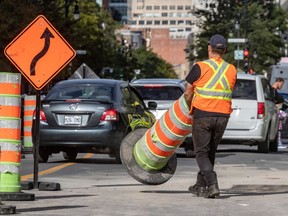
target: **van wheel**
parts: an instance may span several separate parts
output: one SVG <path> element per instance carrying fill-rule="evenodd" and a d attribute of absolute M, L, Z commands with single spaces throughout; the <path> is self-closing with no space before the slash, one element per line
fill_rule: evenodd
<path fill-rule="evenodd" d="M 62 152 L 64 159 L 71 161 L 75 161 L 75 160 L 77 157 L 77 152 L 71 152 L 73 151 L 69 152 L 71 151 L 67 152 L 63 152 L 63 154 Z"/>
<path fill-rule="evenodd" d="M 269 150 L 272 152 L 277 152 L 278 150 L 278 131 L 277 134 L 275 138 L 271 143 L 270 141 Z"/>
<path fill-rule="evenodd" d="M 263 142 L 259 142 L 258 145 L 258 152 L 261 153 L 269 153 L 270 137 L 270 130 L 268 129 L 266 137 L 264 141 Z"/>

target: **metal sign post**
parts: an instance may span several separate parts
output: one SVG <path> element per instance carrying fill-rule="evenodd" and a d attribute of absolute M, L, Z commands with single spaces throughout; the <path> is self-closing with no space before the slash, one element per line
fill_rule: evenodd
<path fill-rule="evenodd" d="M 33 146 L 34 167 L 33 184 L 34 188 L 38 188 L 38 173 L 39 167 L 38 169 L 39 153 L 40 134 L 39 130 L 40 126 L 40 108 L 41 92 L 42 91 L 38 90 L 36 92 L 36 115 L 34 131 L 35 136 L 35 142 Z"/>

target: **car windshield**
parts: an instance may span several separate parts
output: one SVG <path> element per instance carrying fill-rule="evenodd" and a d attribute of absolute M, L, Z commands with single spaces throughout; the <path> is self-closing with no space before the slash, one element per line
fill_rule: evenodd
<path fill-rule="evenodd" d="M 183 90 L 179 87 L 175 86 L 170 86 L 152 85 L 149 85 L 145 86 L 135 86 L 139 93 L 145 101 L 146 100 L 175 100 L 179 99 L 182 94 L 183 94 Z"/>
<path fill-rule="evenodd" d="M 232 95 L 232 98 L 237 99 L 248 99 L 255 100 L 257 99 L 256 90 L 256 84 L 254 80 L 237 79 Z"/>
<path fill-rule="evenodd" d="M 70 86 L 66 86 L 58 87 L 52 90 L 45 98 L 45 100 L 57 100 L 76 99 L 83 99 L 101 101 L 105 102 L 114 101 L 113 88 L 112 86 L 92 84 L 82 84 L 84 85 Z"/>

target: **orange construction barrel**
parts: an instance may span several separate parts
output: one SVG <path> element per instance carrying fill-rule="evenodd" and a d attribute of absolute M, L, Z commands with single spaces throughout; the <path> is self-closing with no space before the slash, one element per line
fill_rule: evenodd
<path fill-rule="evenodd" d="M 32 130 L 33 113 L 36 107 L 36 95 L 25 95 L 24 98 L 24 109 L 23 122 L 23 144 L 24 148 L 32 148 L 33 146 L 31 128 Z"/>
<path fill-rule="evenodd" d="M 20 96 L 21 86 L 21 75 L 17 73 L 0 72 L 0 139 L 0 192 L 20 192 L 21 188 L 20 183 L 20 172 L 21 144 L 21 100 Z"/>
<path fill-rule="evenodd" d="M 179 99 L 175 101 L 173 105 L 165 112 L 161 118 L 157 120 L 153 126 L 149 129 L 142 128 L 134 130 L 127 135 L 122 142 L 120 148 L 120 154 L 122 163 L 126 168 L 129 174 L 141 183 L 154 185 L 163 183 L 169 180 L 173 175 L 176 169 L 177 164 L 177 160 L 175 152 L 192 130 L 192 117 L 189 113 L 189 108 L 183 94 Z"/>

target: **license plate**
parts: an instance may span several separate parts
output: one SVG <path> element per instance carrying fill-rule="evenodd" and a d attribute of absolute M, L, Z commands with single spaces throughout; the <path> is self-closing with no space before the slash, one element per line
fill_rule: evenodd
<path fill-rule="evenodd" d="M 64 116 L 64 124 L 67 125 L 81 125 L 82 121 L 82 120 L 81 116 Z"/>

